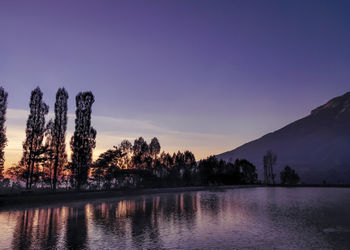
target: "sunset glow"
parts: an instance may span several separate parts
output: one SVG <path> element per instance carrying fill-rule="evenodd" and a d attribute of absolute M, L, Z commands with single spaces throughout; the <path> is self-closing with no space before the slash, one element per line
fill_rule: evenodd
<path fill-rule="evenodd" d="M 0 1 L 0 58 L 0 84 L 9 92 L 7 129 L 9 142 L 6 151 L 6 167 L 20 160 L 30 93 L 36 86 L 40 86 L 44 94 L 44 99 L 50 107 L 51 118 L 56 89 L 64 86 L 69 94 L 67 146 L 73 130 L 75 109 L 74 98 L 79 91 L 90 90 L 94 93 L 96 101 L 93 107 L 92 122 L 98 131 L 96 148 L 94 156 L 126 139 L 133 140 L 141 135 L 147 138 L 158 137 L 165 151 L 192 149 L 197 159 L 224 152 L 279 128 L 308 114 L 309 110 L 332 97 L 348 91 L 349 70 L 346 63 L 349 57 L 349 22 L 342 20 L 342 13 L 347 9 L 339 7 L 328 8 L 326 4 L 305 3 L 304 8 L 292 8 L 295 3 L 281 2 L 268 6 L 259 1 L 253 5 L 224 1 L 218 5 L 212 0 L 198 6 L 195 1 L 157 1 L 132 3 L 128 1 L 105 1 L 100 5 L 91 0 L 73 4 L 69 1 L 61 1 L 53 5 L 45 1 Z M 296 11 L 302 9 L 306 12 Z"/>

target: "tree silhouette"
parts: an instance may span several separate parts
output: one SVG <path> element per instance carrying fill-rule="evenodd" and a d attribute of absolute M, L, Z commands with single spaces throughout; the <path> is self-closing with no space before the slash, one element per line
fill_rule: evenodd
<path fill-rule="evenodd" d="M 200 161 L 198 166 L 199 176 L 201 184 L 205 185 L 212 184 L 223 184 L 227 185 L 238 184 L 253 184 L 257 183 L 257 177 L 256 168 L 253 164 L 248 161 L 244 159 L 237 159 L 234 164 L 230 162 L 226 162 L 222 160 L 218 160 L 215 156 L 211 156 L 206 159 Z"/>
<path fill-rule="evenodd" d="M 300 179 L 298 174 L 289 166 L 287 164 L 284 169 L 280 174 L 281 185 L 282 184 L 293 185 L 298 184 Z"/>
<path fill-rule="evenodd" d="M 94 97 L 92 92 L 80 92 L 76 97 L 76 109 L 75 130 L 74 134 L 71 139 L 72 159 L 71 167 L 73 183 L 79 191 L 81 186 L 87 182 L 89 171 L 90 165 L 92 161 L 92 152 L 96 145 L 96 131 L 91 125 L 91 114 L 92 110 L 91 108 L 94 101 Z"/>
<path fill-rule="evenodd" d="M 117 147 L 113 149 L 107 150 L 106 152 L 102 153 L 92 166 L 92 175 L 97 181 L 99 187 L 101 180 L 105 181 L 105 186 L 108 190 L 110 188 L 112 180 L 116 178 L 122 162 L 121 160 L 124 155 L 121 150 Z"/>
<path fill-rule="evenodd" d="M 183 180 L 185 185 L 187 186 L 193 184 L 193 168 L 196 164 L 195 157 L 192 152 L 187 150 L 183 153 L 184 157 L 184 163 Z"/>
<path fill-rule="evenodd" d="M 161 156 L 160 154 L 160 159 L 161 163 L 165 168 L 169 168 L 172 167 L 173 163 L 173 157 L 168 153 L 162 152 Z"/>
<path fill-rule="evenodd" d="M 63 170 L 63 168 L 67 161 L 67 156 L 65 148 L 66 148 L 65 139 L 67 127 L 67 108 L 68 92 L 63 88 L 59 88 L 56 95 L 55 110 L 55 117 L 52 130 L 52 139 L 50 147 L 52 151 L 53 155 L 52 154 L 53 160 L 53 190 L 56 190 L 56 187 L 58 176 Z"/>
<path fill-rule="evenodd" d="M 45 148 L 48 150 L 45 150 L 42 165 L 43 169 L 42 170 L 42 180 L 45 184 L 49 184 L 52 189 L 53 185 L 53 167 L 54 163 L 53 150 L 51 146 L 53 143 L 53 123 L 52 119 L 50 119 L 46 126 L 45 137 Z"/>
<path fill-rule="evenodd" d="M 134 141 L 133 150 L 133 156 L 132 161 L 135 166 L 135 168 L 140 169 L 146 169 L 148 168 L 150 164 L 149 151 L 149 147 L 146 141 L 141 137 L 140 137 Z"/>
<path fill-rule="evenodd" d="M 32 187 L 34 177 L 37 179 L 39 175 L 39 163 L 42 159 L 40 157 L 45 150 L 42 144 L 44 136 L 45 130 L 45 116 L 48 112 L 49 108 L 42 100 L 43 93 L 41 91 L 39 87 L 38 87 L 32 91 L 30 101 L 30 113 L 27 121 L 26 128 L 26 138 L 23 144 L 23 154 L 22 159 L 20 164 L 24 167 L 25 171 L 26 183 L 26 188 L 29 189 Z"/>
<path fill-rule="evenodd" d="M 264 178 L 265 184 L 275 184 L 275 180 L 274 179 L 275 175 L 273 172 L 273 166 L 275 165 L 277 158 L 277 157 L 270 149 L 263 158 L 264 168 Z"/>
<path fill-rule="evenodd" d="M 215 170 L 218 167 L 219 163 L 218 159 L 214 156 L 211 156 L 206 159 L 200 161 L 199 163 L 198 170 L 199 168 L 199 173 L 201 184 L 207 185 L 215 180 L 214 175 Z"/>
<path fill-rule="evenodd" d="M 119 148 L 121 151 L 123 155 L 124 156 L 120 159 L 121 161 L 121 163 L 119 167 L 122 169 L 129 169 L 133 168 L 133 165 L 131 159 L 133 152 L 133 147 L 130 141 L 126 140 L 123 140 L 119 146 Z"/>
<path fill-rule="evenodd" d="M 257 178 L 256 167 L 250 162 L 245 159 L 238 160 L 238 158 L 235 162 L 235 164 L 238 168 L 239 166 L 241 182 L 245 184 L 253 184 L 257 183 Z"/>
<path fill-rule="evenodd" d="M 157 138 L 155 136 L 151 141 L 149 146 L 150 154 L 153 159 L 154 160 L 155 160 L 157 156 L 160 152 L 161 148 L 160 144 Z"/>
<path fill-rule="evenodd" d="M 155 136 L 151 141 L 149 145 L 149 153 L 151 158 L 152 164 L 151 164 L 154 171 L 156 172 L 160 171 L 160 163 L 158 159 L 158 156 L 160 152 L 161 148 L 160 144 L 157 138 Z"/>
<path fill-rule="evenodd" d="M 103 188 L 107 189 L 111 188 L 114 183 L 123 187 L 130 185 L 144 187 L 177 186 L 185 186 L 197 184 L 196 167 L 195 157 L 191 151 L 186 151 L 183 153 L 179 151 L 172 156 L 168 153 L 163 152 L 159 155 L 161 145 L 155 136 L 149 145 L 141 136 L 135 140 L 133 145 L 127 140 L 123 140 L 119 146 L 114 146 L 114 149 L 110 149 L 100 155 L 92 166 L 92 176 L 97 188 L 101 188 L 101 182 L 105 182 Z"/>
<path fill-rule="evenodd" d="M 4 157 L 4 149 L 7 144 L 6 131 L 5 123 L 6 121 L 7 101 L 8 94 L 4 89 L 3 87 L 0 87 L 0 180 L 3 179 L 4 175 L 3 176 L 5 158 Z"/>

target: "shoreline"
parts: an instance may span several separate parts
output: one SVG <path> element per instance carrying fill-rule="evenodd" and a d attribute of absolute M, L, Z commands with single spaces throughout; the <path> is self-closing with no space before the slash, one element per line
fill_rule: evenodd
<path fill-rule="evenodd" d="M 111 199 L 116 198 L 131 197 L 139 195 L 145 195 L 169 193 L 198 191 L 211 190 L 218 190 L 229 189 L 244 188 L 261 187 L 261 185 L 227 185 L 223 186 L 199 186 L 181 187 L 159 188 L 140 188 L 120 190 L 111 190 L 89 191 L 71 191 L 24 193 L 8 194 L 0 195 L 0 210 L 21 208 L 22 209 L 36 207 L 36 206 L 51 205 L 62 203 L 66 204 L 81 201 L 92 201 L 102 199 Z"/>
<path fill-rule="evenodd" d="M 169 193 L 184 192 L 188 192 L 210 190 L 239 189 L 240 188 L 254 188 L 263 187 L 272 188 L 276 187 L 293 188 L 349 188 L 350 185 L 325 185 L 321 184 L 299 185 L 262 185 L 256 184 L 258 185 L 239 185 L 205 186 L 176 187 L 162 188 L 142 188 L 119 190 L 82 191 L 70 191 L 48 192 L 40 192 L 18 193 L 13 194 L 9 193 L 0 195 L 0 210 L 11 209 L 21 209 L 32 208 L 38 206 L 53 205 L 61 203 L 66 204 L 81 201 L 92 201 L 102 199 L 107 199 L 129 197 L 140 195 L 145 195 Z"/>

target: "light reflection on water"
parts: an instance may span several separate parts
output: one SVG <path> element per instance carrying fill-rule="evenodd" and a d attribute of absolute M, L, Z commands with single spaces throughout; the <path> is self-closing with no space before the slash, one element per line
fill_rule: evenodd
<path fill-rule="evenodd" d="M 160 249 L 164 248 L 179 249 L 191 248 L 189 249 L 228 249 L 350 249 L 350 189 L 326 188 L 247 188 L 216 191 L 204 191 L 136 196 L 129 199 L 114 199 L 84 203 L 73 203 L 63 206 L 42 207 L 33 209 L 5 211 L 0 212 L 0 249 L 118 249 L 143 248 Z"/>

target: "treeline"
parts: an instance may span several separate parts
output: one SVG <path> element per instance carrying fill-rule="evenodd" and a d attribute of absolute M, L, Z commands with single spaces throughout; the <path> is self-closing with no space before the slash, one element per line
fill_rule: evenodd
<path fill-rule="evenodd" d="M 129 187 L 154 187 L 177 186 L 235 184 L 254 184 L 258 182 L 255 166 L 246 160 L 237 159 L 234 163 L 222 161 L 212 156 L 197 163 L 192 151 L 179 152 L 172 154 L 161 152 L 161 147 L 157 138 L 153 138 L 149 144 L 141 137 L 137 139 L 132 143 L 125 139 L 121 144 L 101 154 L 94 163 L 91 155 L 96 145 L 96 131 L 91 124 L 92 106 L 95 100 L 92 92 L 81 92 L 76 96 L 75 129 L 69 144 L 72 152 L 70 162 L 67 158 L 66 147 L 66 140 L 68 101 L 68 92 L 63 88 L 58 89 L 54 108 L 54 119 L 46 122 L 45 118 L 49 111 L 49 107 L 43 100 L 43 94 L 38 86 L 31 94 L 29 105 L 30 110 L 26 125 L 26 137 L 23 143 L 23 154 L 19 163 L 9 168 L 5 173 L 13 180 L 17 180 L 18 186 L 23 183 L 26 189 L 39 188 L 50 188 L 55 191 L 57 187 L 80 189 L 105 189 Z M 7 142 L 5 125 L 8 93 L 0 86 L 0 179 L 4 179 L 4 149 Z M 273 168 L 276 163 L 277 157 L 272 151 L 268 151 L 263 158 L 265 184 L 275 184 L 275 176 Z M 280 174 L 281 184 L 293 185 L 299 183 L 299 177 L 295 171 L 288 166 Z M 1 182 L 6 186 L 11 182 L 8 178 Z"/>
<path fill-rule="evenodd" d="M 256 167 L 251 163 L 245 160 L 238 160 L 234 163 L 227 163 L 212 156 L 200 161 L 197 165 L 194 154 L 190 151 L 178 152 L 172 155 L 164 152 L 160 153 L 161 149 L 159 142 L 157 138 L 153 138 L 149 144 L 141 137 L 132 144 L 125 139 L 120 145 L 113 148 L 100 155 L 91 168 L 91 183 L 94 188 L 100 188 L 107 189 L 121 187 L 159 187 L 180 186 L 232 184 L 252 184 L 257 183 Z"/>
<path fill-rule="evenodd" d="M 30 111 L 26 124 L 26 137 L 23 143 L 23 154 L 19 163 L 9 168 L 5 173 L 20 186 L 22 182 L 26 189 L 39 188 L 50 188 L 54 191 L 58 188 L 91 189 L 105 189 L 129 187 L 155 187 L 223 184 L 250 184 L 257 183 L 256 167 L 251 163 L 245 160 L 238 160 L 234 163 L 227 163 L 212 156 L 197 163 L 192 152 L 188 151 L 171 154 L 162 152 L 160 144 L 157 138 L 153 138 L 149 144 L 141 137 L 132 143 L 127 140 L 101 154 L 94 163 L 91 155 L 96 145 L 96 131 L 91 124 L 91 118 L 92 106 L 95 100 L 92 92 L 80 92 L 76 97 L 75 130 L 70 142 L 72 152 L 70 162 L 67 158 L 66 147 L 67 113 L 68 109 L 67 101 L 69 97 L 67 91 L 63 88 L 58 89 L 54 109 L 54 119 L 47 122 L 45 118 L 49 111 L 49 107 L 43 100 L 43 94 L 39 87 L 31 92 L 29 107 Z M 5 125 L 8 93 L 0 86 L 0 179 L 4 179 L 4 149 L 7 142 Z M 2 183 L 8 186 L 11 179 L 5 179 Z"/>

